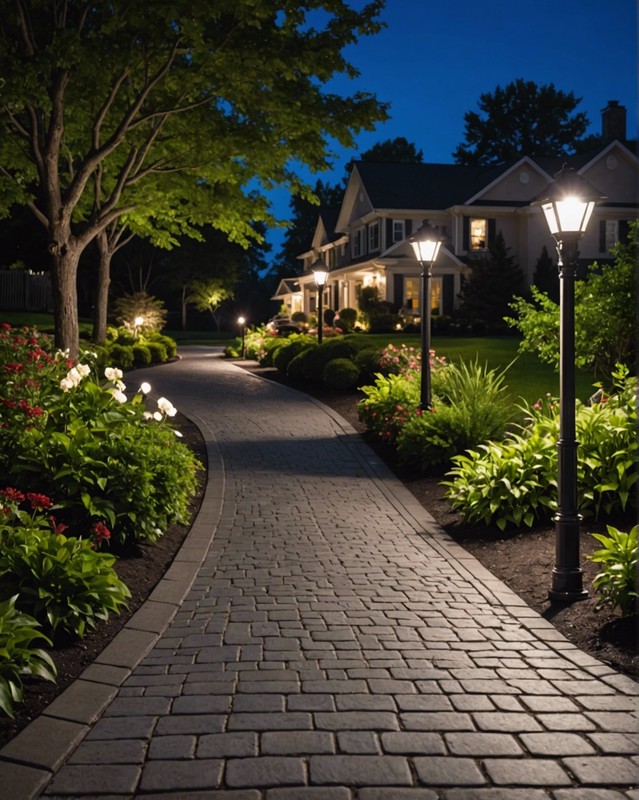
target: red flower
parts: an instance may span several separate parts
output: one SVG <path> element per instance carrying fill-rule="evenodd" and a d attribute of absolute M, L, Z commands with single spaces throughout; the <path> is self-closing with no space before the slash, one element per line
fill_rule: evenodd
<path fill-rule="evenodd" d="M 17 374 L 21 372 L 24 368 L 22 364 L 14 362 L 10 363 L 6 363 L 3 367 L 4 372 L 8 374 Z"/>
<path fill-rule="evenodd" d="M 15 503 L 19 503 L 25 500 L 25 495 L 21 491 L 11 487 L 8 487 L 0 491 L 0 493 L 7 501 Z"/>
<path fill-rule="evenodd" d="M 53 501 L 44 494 L 30 492 L 26 494 L 26 498 L 29 502 L 32 510 L 45 510 L 49 508 L 53 505 Z"/>
<path fill-rule="evenodd" d="M 104 541 L 108 541 L 111 537 L 111 533 L 107 527 L 101 522 L 96 522 L 92 528 L 92 532 L 94 539 L 93 547 L 94 547 Z"/>
<path fill-rule="evenodd" d="M 11 330 L 11 326 L 10 324 L 5 322 L 0 325 L 0 328 L 4 330 Z"/>
<path fill-rule="evenodd" d="M 61 535 L 69 526 L 62 522 L 57 522 L 54 516 L 50 516 L 49 518 L 53 531 L 55 535 Z"/>

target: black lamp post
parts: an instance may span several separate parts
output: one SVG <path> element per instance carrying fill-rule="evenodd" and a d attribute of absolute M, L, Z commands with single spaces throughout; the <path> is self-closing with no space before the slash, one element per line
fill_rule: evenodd
<path fill-rule="evenodd" d="M 430 367 L 431 315 L 431 289 L 432 267 L 437 257 L 442 241 L 435 229 L 425 222 L 409 240 L 413 248 L 415 255 L 421 267 L 420 297 L 421 317 L 421 345 L 422 351 L 421 370 L 420 405 L 421 410 L 431 410 L 431 371 Z"/>
<path fill-rule="evenodd" d="M 241 328 L 241 355 L 242 359 L 245 359 L 245 332 L 246 320 L 244 316 L 240 316 L 238 319 L 238 323 Z"/>
<path fill-rule="evenodd" d="M 586 598 L 589 594 L 583 587 L 583 574 L 580 565 L 580 526 L 581 516 L 578 512 L 577 485 L 577 446 L 575 424 L 575 309 L 574 290 L 579 253 L 578 242 L 585 231 L 596 202 L 602 198 L 576 171 L 564 167 L 555 177 L 544 198 L 536 201 L 541 206 L 557 246 L 560 289 L 560 424 L 558 444 L 558 509 L 554 517 L 556 541 L 556 555 L 549 598 L 554 601 L 569 603 Z"/>
<path fill-rule="evenodd" d="M 323 338 L 323 294 L 328 275 L 328 272 L 323 261 L 317 259 L 311 267 L 315 280 L 318 292 L 318 344 L 321 345 Z"/>

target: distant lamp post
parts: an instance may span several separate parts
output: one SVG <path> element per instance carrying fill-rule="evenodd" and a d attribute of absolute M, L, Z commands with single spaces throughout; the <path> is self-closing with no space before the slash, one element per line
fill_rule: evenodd
<path fill-rule="evenodd" d="M 328 272 L 323 261 L 317 259 L 311 267 L 315 280 L 318 292 L 318 344 L 321 345 L 323 338 L 323 295 L 324 289 L 328 276 Z"/>
<path fill-rule="evenodd" d="M 580 526 L 581 516 L 578 512 L 577 483 L 577 446 L 575 424 L 575 308 L 574 289 L 579 256 L 578 241 L 584 233 L 597 201 L 603 199 L 595 189 L 572 169 L 564 167 L 556 176 L 543 198 L 538 199 L 535 204 L 541 205 L 551 234 L 555 238 L 558 257 L 560 292 L 560 424 L 558 444 L 558 508 L 553 520 L 555 524 L 556 554 L 549 599 L 569 603 L 586 598 L 589 594 L 583 587 L 583 574 L 580 565 Z"/>
<path fill-rule="evenodd" d="M 245 332 L 246 320 L 244 316 L 240 316 L 238 319 L 238 323 L 241 329 L 241 358 L 245 360 Z"/>
<path fill-rule="evenodd" d="M 431 340 L 431 288 L 432 268 L 438 254 L 442 241 L 435 229 L 425 222 L 409 240 L 413 248 L 415 256 L 421 267 L 420 299 L 421 313 L 421 346 L 422 350 L 421 371 L 420 406 L 421 410 L 430 410 L 432 399 L 430 358 Z"/>

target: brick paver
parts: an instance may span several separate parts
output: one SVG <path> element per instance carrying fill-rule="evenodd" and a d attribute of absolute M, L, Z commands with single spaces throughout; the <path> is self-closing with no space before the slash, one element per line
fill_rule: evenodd
<path fill-rule="evenodd" d="M 216 798 L 220 800 L 596 800 L 636 799 L 637 708 L 635 683 L 575 648 L 444 534 L 410 494 L 374 456 L 344 421 L 309 397 L 251 375 L 202 348 L 186 348 L 182 362 L 129 375 L 129 383 L 146 380 L 200 426 L 207 441 L 210 477 L 201 511 L 172 569 L 149 601 L 158 604 L 137 616 L 95 662 L 72 693 L 65 694 L 28 729 L 0 753 L 2 800 L 85 798 Z"/>

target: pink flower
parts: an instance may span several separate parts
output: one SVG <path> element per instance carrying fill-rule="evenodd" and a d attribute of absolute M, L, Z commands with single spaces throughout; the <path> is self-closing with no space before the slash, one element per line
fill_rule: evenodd
<path fill-rule="evenodd" d="M 49 508 L 53 505 L 53 501 L 50 498 L 43 494 L 38 493 L 28 492 L 25 497 L 29 502 L 32 510 L 44 510 Z"/>

